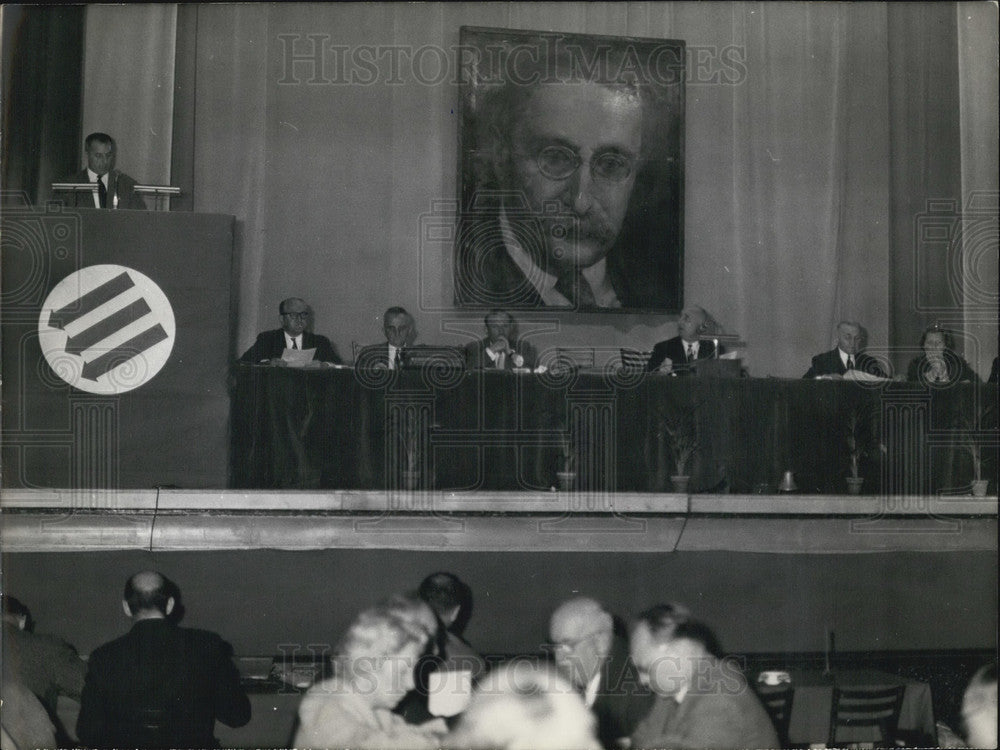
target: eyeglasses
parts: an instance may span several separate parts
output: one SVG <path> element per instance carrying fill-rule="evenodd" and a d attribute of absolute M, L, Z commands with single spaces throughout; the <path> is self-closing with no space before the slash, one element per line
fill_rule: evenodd
<path fill-rule="evenodd" d="M 285 312 L 281 314 L 291 318 L 296 318 L 302 320 L 306 320 L 309 316 L 309 312 Z"/>
<path fill-rule="evenodd" d="M 573 651 L 585 642 L 593 638 L 597 633 L 591 633 L 576 639 L 555 641 L 548 644 L 549 648 L 554 652 L 565 651 L 563 652 Z"/>
<path fill-rule="evenodd" d="M 579 169 L 583 161 L 577 153 L 568 147 L 551 145 L 544 147 L 534 155 L 534 160 L 540 172 L 549 179 L 562 180 L 569 178 Z M 592 158 L 589 165 L 591 172 L 596 178 L 612 182 L 622 182 L 631 175 L 633 166 L 631 159 L 617 152 L 609 151 L 598 154 Z"/>

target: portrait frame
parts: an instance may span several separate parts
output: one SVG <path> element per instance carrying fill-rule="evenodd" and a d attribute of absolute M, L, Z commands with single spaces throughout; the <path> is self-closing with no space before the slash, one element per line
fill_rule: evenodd
<path fill-rule="evenodd" d="M 684 122 L 686 67 L 685 41 L 675 40 L 464 26 L 460 28 L 461 67 L 458 172 L 458 224 L 454 252 L 454 299 L 455 307 L 632 313 L 677 313 L 683 308 L 684 238 Z M 599 236 L 589 223 L 591 219 L 570 204 L 570 198 L 543 201 L 530 187 L 523 188 L 514 168 L 507 166 L 517 147 L 510 145 L 529 98 L 549 87 L 584 87 L 593 84 L 636 98 L 641 114 L 641 146 L 633 163 L 624 215 L 604 210 Z M 549 238 L 556 237 L 565 245 L 580 237 L 610 237 L 599 252 L 603 253 L 606 285 L 614 290 L 611 301 L 586 301 L 569 293 L 555 303 L 544 293 L 546 276 L 550 286 L 555 274 L 546 272 L 560 255 Z M 586 166 L 577 154 L 577 171 L 588 168 L 594 176 L 594 159 Z M 509 250 L 514 244 L 527 253 Z M 536 262 L 524 262 L 524 254 Z"/>

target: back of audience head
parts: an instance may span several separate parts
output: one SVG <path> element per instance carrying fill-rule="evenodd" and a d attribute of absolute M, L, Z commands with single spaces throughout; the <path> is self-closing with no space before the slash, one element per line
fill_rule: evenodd
<path fill-rule="evenodd" d="M 998 748 L 998 711 L 997 664 L 994 662 L 979 669 L 972 678 L 964 694 L 962 704 L 962 718 L 969 746 L 975 748 Z"/>
<path fill-rule="evenodd" d="M 31 631 L 32 623 L 30 610 L 24 604 L 14 597 L 5 594 L 2 595 L 3 607 L 3 620 L 21 630 Z"/>
<path fill-rule="evenodd" d="M 459 578 L 450 572 L 440 571 L 427 576 L 421 583 L 418 592 L 420 599 L 428 604 L 445 627 L 456 632 L 461 632 L 470 614 L 472 597 L 470 588 Z"/>
<path fill-rule="evenodd" d="M 600 746 L 595 735 L 595 719 L 572 686 L 549 667 L 522 661 L 502 666 L 490 673 L 476 689 L 454 732 L 445 741 L 445 747 L 515 750 L 554 750 L 565 748 L 580 750 L 597 750 Z"/>
<path fill-rule="evenodd" d="M 161 574 L 155 571 L 148 570 L 136 573 L 127 580 L 123 594 L 123 607 L 126 615 L 135 620 L 164 618 L 173 613 L 177 599 L 175 595 L 176 587 Z"/>

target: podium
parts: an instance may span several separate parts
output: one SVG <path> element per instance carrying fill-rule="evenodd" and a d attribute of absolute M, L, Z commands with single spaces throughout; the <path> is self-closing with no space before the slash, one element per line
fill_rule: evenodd
<path fill-rule="evenodd" d="M 0 224 L 2 255 L 3 474 L 5 488 L 132 489 L 171 485 L 187 488 L 223 488 L 227 484 L 229 391 L 228 378 L 233 355 L 234 294 L 232 286 L 234 217 L 225 215 L 104 210 L 51 205 L 48 209 L 5 209 Z"/>

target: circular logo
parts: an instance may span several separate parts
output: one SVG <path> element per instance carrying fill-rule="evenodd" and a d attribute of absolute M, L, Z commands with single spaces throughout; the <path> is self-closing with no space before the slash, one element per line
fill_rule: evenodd
<path fill-rule="evenodd" d="M 63 279 L 50 293 L 43 304 L 39 320 L 39 340 L 46 361 L 59 378 L 75 388 L 91 393 L 108 395 L 125 393 L 143 385 L 154 377 L 168 360 L 174 343 L 176 324 L 169 300 L 156 283 L 143 274 L 127 267 L 109 264 L 86 267 Z"/>

